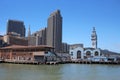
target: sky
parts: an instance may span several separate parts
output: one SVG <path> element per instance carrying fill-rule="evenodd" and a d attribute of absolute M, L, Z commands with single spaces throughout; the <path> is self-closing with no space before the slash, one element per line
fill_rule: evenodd
<path fill-rule="evenodd" d="M 6 33 L 6 29 L 7 21 L 8 19 L 24 21 L 24 22 L 26 29 L 26 35 L 28 30 L 28 28 L 30 24 L 31 32 L 33 33 L 45 27 L 47 27 L 47 20 L 51 13 L 59 9 L 63 18 L 63 25 L 62 23 L 63 31 L 63 42 L 70 44 L 84 43 L 84 47 L 91 47 L 91 38 L 92 28 L 95 27 L 96 29 L 97 34 L 98 38 L 98 47 L 102 49 L 106 49 L 111 51 L 118 52 L 120 53 L 120 0 L 0 0 L 0 35 L 5 35 Z"/>

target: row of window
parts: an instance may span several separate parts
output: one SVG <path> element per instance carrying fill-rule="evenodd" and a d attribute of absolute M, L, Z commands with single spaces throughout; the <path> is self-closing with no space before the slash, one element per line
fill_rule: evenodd
<path fill-rule="evenodd" d="M 86 56 L 91 56 L 91 52 L 89 51 L 87 51 L 86 54 Z M 94 55 L 96 56 L 99 56 L 99 52 L 97 51 L 96 50 Z M 81 51 L 77 51 L 77 56 L 81 56 Z M 71 52 L 71 56 L 73 56 L 73 52 Z M 101 53 L 100 56 L 102 55 Z"/>

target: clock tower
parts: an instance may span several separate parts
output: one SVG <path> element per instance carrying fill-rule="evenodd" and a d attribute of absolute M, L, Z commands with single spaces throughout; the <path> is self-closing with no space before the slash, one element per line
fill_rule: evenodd
<path fill-rule="evenodd" d="M 93 29 L 91 36 L 92 46 L 93 48 L 97 48 L 97 36 L 96 31 L 94 26 Z"/>

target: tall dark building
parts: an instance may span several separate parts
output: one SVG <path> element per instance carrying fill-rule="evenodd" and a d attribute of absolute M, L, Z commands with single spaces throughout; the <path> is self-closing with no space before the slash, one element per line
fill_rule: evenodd
<path fill-rule="evenodd" d="M 10 34 L 15 33 L 19 35 L 21 36 L 19 37 L 25 37 L 25 33 L 26 29 L 25 30 L 24 22 L 15 20 L 8 20 L 7 25 L 7 34 Z"/>
<path fill-rule="evenodd" d="M 59 10 L 58 10 L 54 12 L 49 16 L 47 24 L 47 42 L 46 40 L 47 44 L 48 45 L 53 46 L 55 49 L 54 48 L 55 52 L 61 52 L 62 40 L 62 17 Z"/>

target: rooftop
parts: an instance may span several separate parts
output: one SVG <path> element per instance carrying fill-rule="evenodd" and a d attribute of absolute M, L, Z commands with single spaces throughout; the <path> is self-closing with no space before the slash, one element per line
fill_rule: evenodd
<path fill-rule="evenodd" d="M 36 48 L 37 49 L 46 48 L 53 49 L 53 47 L 46 45 L 34 46 L 26 46 L 14 45 L 10 45 L 12 46 L 8 46 L 6 47 L 0 48 L 0 50 L 9 49 L 32 49 Z"/>

